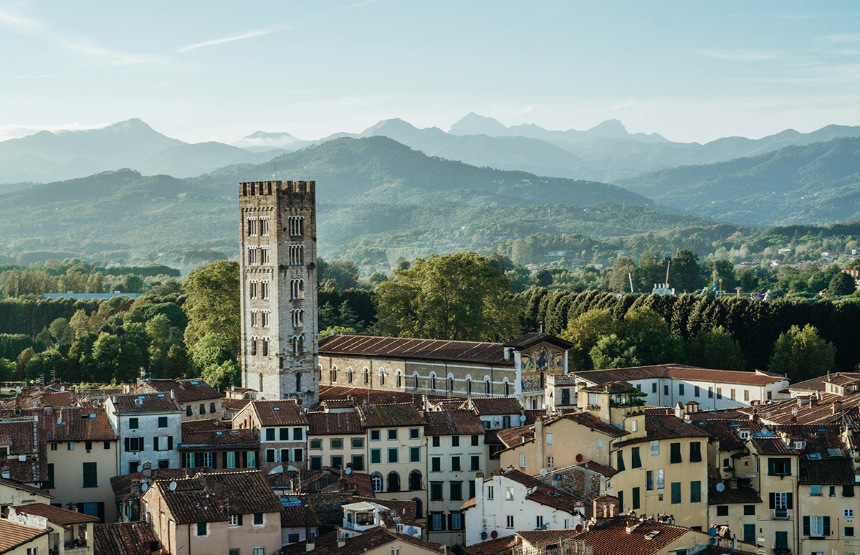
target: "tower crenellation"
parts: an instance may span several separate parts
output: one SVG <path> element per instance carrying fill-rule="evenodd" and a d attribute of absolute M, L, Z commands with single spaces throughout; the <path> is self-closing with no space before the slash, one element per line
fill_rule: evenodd
<path fill-rule="evenodd" d="M 240 183 L 239 190 L 241 237 L 241 358 L 243 386 L 260 391 L 258 399 L 274 399 L 297 398 L 312 404 L 318 399 L 317 360 L 317 304 L 315 183 L 311 181 L 261 181 Z"/>

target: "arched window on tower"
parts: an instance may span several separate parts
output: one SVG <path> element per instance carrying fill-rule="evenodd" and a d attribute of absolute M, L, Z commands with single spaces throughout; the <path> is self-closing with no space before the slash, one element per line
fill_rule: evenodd
<path fill-rule="evenodd" d="M 296 391 L 297 393 L 301 393 L 302 389 L 302 373 L 297 373 L 295 383 L 296 387 Z"/>
<path fill-rule="evenodd" d="M 430 380 L 430 388 L 431 390 L 435 390 L 436 388 L 436 375 L 431 373 Z"/>
<path fill-rule="evenodd" d="M 421 499 L 416 497 L 412 499 L 415 501 L 415 519 L 423 519 L 423 503 Z"/>
<path fill-rule="evenodd" d="M 385 385 L 385 371 L 382 367 L 379 371 L 379 383 L 380 387 Z"/>
<path fill-rule="evenodd" d="M 485 395 L 490 395 L 491 393 L 491 382 L 489 378 L 486 378 L 485 383 Z"/>
<path fill-rule="evenodd" d="M 419 376 L 417 372 L 413 375 L 413 386 L 415 390 L 419 389 Z"/>
<path fill-rule="evenodd" d="M 402 387 L 402 375 L 399 369 L 396 373 L 396 386 L 398 389 Z"/>
<path fill-rule="evenodd" d="M 333 366 L 330 372 L 330 381 L 332 384 L 337 383 L 337 367 Z"/>
<path fill-rule="evenodd" d="M 366 385 L 370 385 L 370 373 L 369 368 L 365 367 L 364 370 L 364 384 Z"/>
<path fill-rule="evenodd" d="M 448 392 L 451 393 L 454 391 L 454 377 L 449 375 L 448 380 Z"/>
<path fill-rule="evenodd" d="M 472 382 L 471 377 L 467 377 L 466 384 L 466 390 L 468 395 L 472 395 Z"/>

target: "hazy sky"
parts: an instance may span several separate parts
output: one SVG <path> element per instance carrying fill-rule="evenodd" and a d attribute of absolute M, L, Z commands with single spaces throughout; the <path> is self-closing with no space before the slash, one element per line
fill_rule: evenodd
<path fill-rule="evenodd" d="M 631 132 L 657 132 L 672 140 L 701 142 L 732 134 L 756 138 L 790 128 L 805 132 L 833 123 L 860 126 L 860 2 L 643 1 L 553 2 L 368 0 L 364 1 L 101 1 L 0 1 L 0 140 L 44 129 L 93 127 L 137 117 L 164 134 L 191 142 L 210 140 L 232 142 L 257 130 L 287 132 L 307 140 L 339 131 L 358 132 L 382 119 L 399 117 L 419 127 L 437 126 L 445 130 L 469 111 L 493 117 L 505 124 L 534 123 L 550 129 L 587 129 L 607 119 L 620 119 Z"/>

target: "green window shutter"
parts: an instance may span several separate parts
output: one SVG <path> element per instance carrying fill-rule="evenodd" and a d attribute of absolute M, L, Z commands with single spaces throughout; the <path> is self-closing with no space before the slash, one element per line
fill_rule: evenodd
<path fill-rule="evenodd" d="M 623 457 L 623 453 L 620 449 L 617 453 L 617 470 L 620 471 L 624 471 L 625 469 Z"/>
<path fill-rule="evenodd" d="M 671 485 L 671 504 L 681 504 L 681 482 L 672 482 Z"/>
<path fill-rule="evenodd" d="M 830 527 L 830 517 L 828 516 L 824 516 L 823 519 L 823 533 L 825 537 L 830 536 L 831 532 Z"/>
<path fill-rule="evenodd" d="M 802 521 L 803 525 L 803 535 L 805 536 L 809 536 L 811 531 L 810 521 L 810 517 L 808 516 L 804 516 Z"/>
<path fill-rule="evenodd" d="M 690 462 L 702 462 L 701 448 L 701 444 L 698 442 L 690 443 Z"/>

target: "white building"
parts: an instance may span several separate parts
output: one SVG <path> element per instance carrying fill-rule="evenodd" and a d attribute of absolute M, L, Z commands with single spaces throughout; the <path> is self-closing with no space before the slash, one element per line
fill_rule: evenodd
<path fill-rule="evenodd" d="M 594 387 L 610 382 L 627 382 L 645 394 L 643 401 L 646 406 L 675 406 L 679 401 L 683 404 L 692 401 L 700 405 L 701 410 L 711 410 L 735 408 L 788 398 L 787 388 L 789 384 L 788 379 L 781 375 L 760 371 L 751 372 L 708 369 L 676 364 L 659 365 L 576 372 L 562 376 L 548 376 L 545 395 L 547 406 L 557 409 L 576 406 L 578 389 L 582 387 Z"/>
<path fill-rule="evenodd" d="M 485 480 L 481 477 L 476 478 L 476 497 L 461 507 L 465 514 L 466 528 L 466 545 L 471 546 L 487 540 L 511 536 L 521 530 L 558 530 L 574 528 L 578 525 L 584 525 L 589 517 L 590 507 L 580 499 L 563 491 L 551 487 L 530 476 L 510 468 Z"/>
<path fill-rule="evenodd" d="M 121 475 L 136 472 L 141 464 L 149 461 L 153 468 L 180 468 L 180 457 L 178 446 L 181 440 L 181 430 L 182 410 L 172 395 L 163 393 L 135 395 L 117 395 L 109 398 L 105 403 L 105 410 L 113 430 L 119 438 L 120 456 L 119 470 Z"/>

